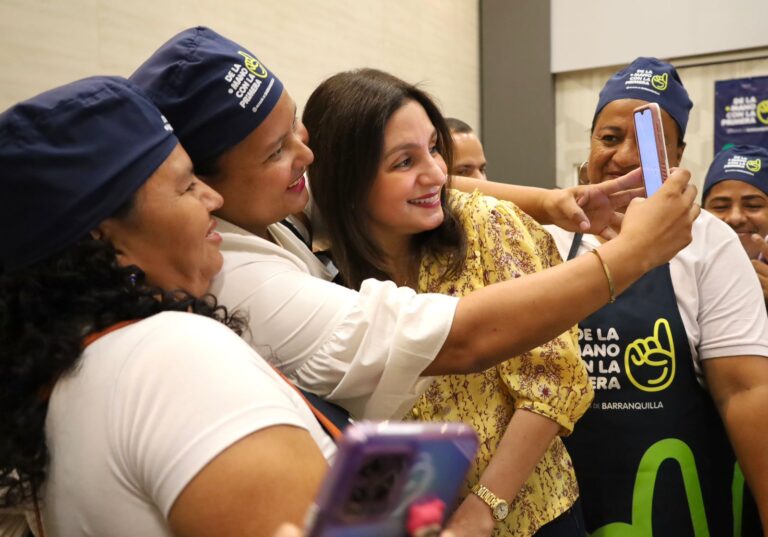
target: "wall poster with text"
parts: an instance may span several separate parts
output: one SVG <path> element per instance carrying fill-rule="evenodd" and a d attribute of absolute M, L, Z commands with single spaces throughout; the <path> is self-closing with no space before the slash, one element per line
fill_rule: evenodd
<path fill-rule="evenodd" d="M 719 152 L 726 144 L 747 144 L 760 146 L 768 148 L 768 76 L 754 77 L 719 81 L 715 81 L 715 120 L 714 153 Z"/>

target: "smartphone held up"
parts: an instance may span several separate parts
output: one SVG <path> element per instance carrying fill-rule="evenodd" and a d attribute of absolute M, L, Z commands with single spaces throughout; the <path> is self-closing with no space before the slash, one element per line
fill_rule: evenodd
<path fill-rule="evenodd" d="M 661 109 L 657 103 L 649 103 L 633 110 L 633 115 L 636 138 L 647 198 L 656 192 L 667 178 L 669 171 L 669 167 L 661 115 Z"/>
<path fill-rule="evenodd" d="M 455 505 L 458 492 L 477 449 L 478 441 L 473 428 L 460 423 L 393 422 L 358 422 L 346 428 L 337 453 L 307 518 L 306 537 L 404 537 L 410 535 L 437 535 Z"/>

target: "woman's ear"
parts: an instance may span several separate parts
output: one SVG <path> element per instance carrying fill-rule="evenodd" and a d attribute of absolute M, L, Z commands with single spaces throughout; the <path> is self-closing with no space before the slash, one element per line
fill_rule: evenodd
<path fill-rule="evenodd" d="M 112 242 L 114 243 L 115 236 L 114 229 L 114 224 L 112 218 L 106 218 L 100 222 L 97 226 L 90 231 L 91 237 L 96 240 L 102 240 Z"/>
<path fill-rule="evenodd" d="M 111 243 L 116 252 L 119 261 L 124 255 L 123 246 L 121 239 L 122 235 L 119 231 L 119 224 L 112 218 L 107 218 L 100 223 L 94 228 L 90 232 L 91 237 L 96 240 L 101 240 Z"/>

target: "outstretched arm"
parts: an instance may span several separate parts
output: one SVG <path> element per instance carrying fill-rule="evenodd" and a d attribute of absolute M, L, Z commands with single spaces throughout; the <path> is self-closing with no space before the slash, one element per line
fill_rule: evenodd
<path fill-rule="evenodd" d="M 550 340 L 607 303 L 610 297 L 608 279 L 597 256 L 582 256 L 539 273 L 488 286 L 460 299 L 449 334 L 437 357 L 424 372 L 430 375 L 481 371 Z M 608 269 L 615 292 L 620 293 L 650 269 L 668 261 L 691 240 L 691 226 L 701 209 L 693 204 L 697 189 L 688 183 L 691 174 L 677 169 L 654 196 L 646 200 L 633 200 L 628 209 L 619 236 L 601 246 L 598 250 Z"/>
<path fill-rule="evenodd" d="M 217 278 L 211 290 L 229 309 L 247 311 L 251 327 L 245 338 L 257 349 L 268 348 L 277 365 L 301 386 L 344 406 L 358 418 L 384 419 L 402 416 L 422 391 L 418 376 L 470 373 L 483 370 L 549 341 L 610 300 L 608 281 L 596 256 L 585 256 L 537 274 L 495 284 L 461 298 L 426 294 L 416 295 L 406 288 L 396 289 L 392 283 L 366 280 L 360 293 L 308 275 L 288 259 L 259 251 L 255 254 L 237 257 L 242 263 L 232 263 L 225 278 Z M 665 262 L 690 241 L 691 225 L 699 210 L 693 203 L 696 193 L 687 172 L 680 170 L 673 172 L 661 190 L 649 200 L 632 200 L 618 237 L 599 247 L 618 294 L 649 269 Z M 256 246 L 232 243 L 229 248 L 247 253 Z"/>
<path fill-rule="evenodd" d="M 641 172 L 636 170 L 622 177 L 595 185 L 582 185 L 565 189 L 548 189 L 506 184 L 461 177 L 452 177 L 452 186 L 463 191 L 479 190 L 483 194 L 513 202 L 539 222 L 543 224 L 553 224 L 567 230 L 601 235 L 608 239 L 615 237 L 621 221 L 620 211 L 626 207 L 632 199 L 644 195 Z"/>

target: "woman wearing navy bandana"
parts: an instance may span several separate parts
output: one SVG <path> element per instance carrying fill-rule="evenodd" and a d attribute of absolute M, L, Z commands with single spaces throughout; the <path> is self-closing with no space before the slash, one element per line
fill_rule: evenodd
<path fill-rule="evenodd" d="M 761 285 L 764 299 L 768 302 L 768 244 L 765 240 L 768 236 L 768 149 L 751 145 L 736 145 L 724 149 L 715 156 L 705 179 L 702 198 L 702 204 L 705 209 L 728 224 L 738 235 L 740 241 L 752 263 Z"/>
<path fill-rule="evenodd" d="M 300 395 L 234 332 L 244 330 L 244 321 L 216 304 L 207 292 L 212 278 L 221 267 L 220 239 L 211 212 L 221 207 L 221 196 L 196 178 L 188 157 L 154 105 L 130 82 L 116 77 L 94 77 L 60 87 L 16 105 L 0 115 L 0 219 L 9 233 L 0 254 L 0 501 L 4 507 L 18 506 L 37 512 L 37 535 L 74 537 L 92 535 L 157 537 L 239 535 L 270 536 L 282 521 L 301 522 L 336 449 Z"/>
<path fill-rule="evenodd" d="M 768 325 L 757 279 L 733 231 L 710 214 L 703 212 L 693 226 L 693 242 L 670 261 L 645 275 L 611 303 L 580 322 L 580 347 L 596 390 L 595 402 L 566 444 L 572 456 L 581 489 L 588 532 L 602 536 L 761 535 L 741 469 L 759 502 L 763 527 L 768 528 L 768 364 Z M 653 58 L 639 58 L 613 76 L 601 91 L 593 122 L 588 169 L 589 182 L 596 184 L 623 175 L 639 166 L 631 110 L 649 101 L 660 104 L 670 166 L 678 166 L 685 147 L 684 139 L 691 102 L 673 66 Z M 600 238 L 551 229 L 563 257 L 576 258 L 604 244 Z M 742 467 L 735 466 L 734 450 Z"/>

